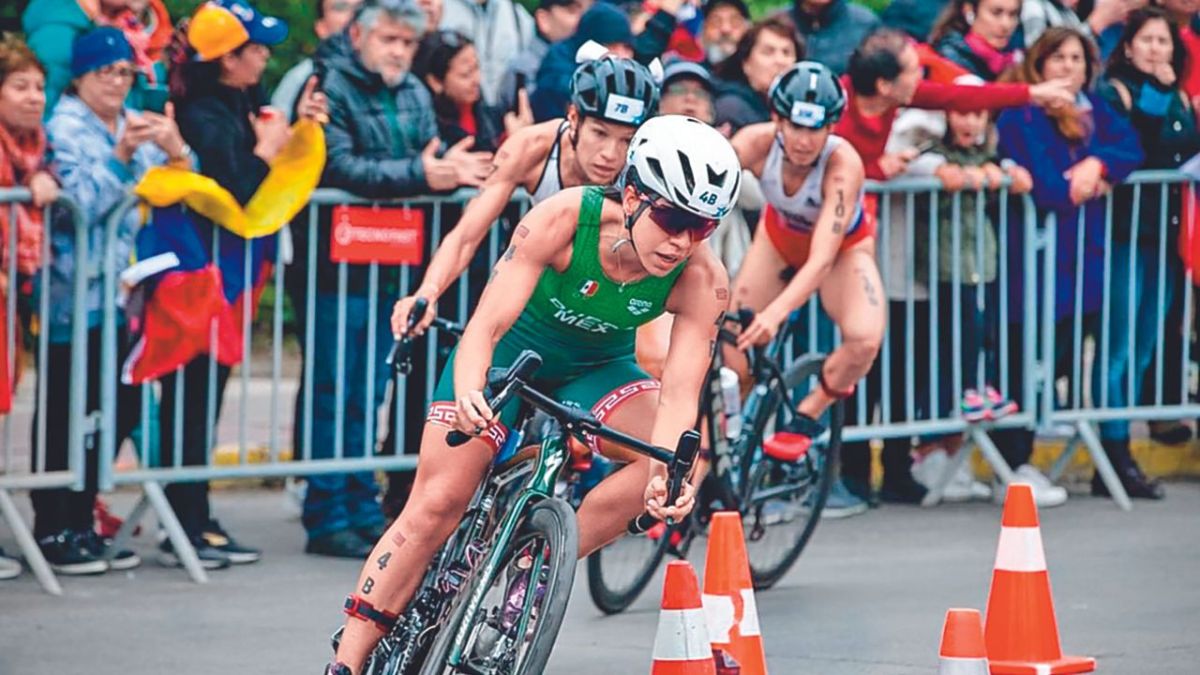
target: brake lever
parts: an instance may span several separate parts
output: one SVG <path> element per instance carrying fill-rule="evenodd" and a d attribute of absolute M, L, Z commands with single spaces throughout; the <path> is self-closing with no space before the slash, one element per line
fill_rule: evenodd
<path fill-rule="evenodd" d="M 673 505 L 678 498 L 684 482 L 694 466 L 699 451 L 700 435 L 694 430 L 689 430 L 682 434 L 669 468 L 669 477 L 667 506 Z M 659 522 L 658 518 L 648 513 L 643 513 L 628 523 L 627 532 L 634 535 L 646 532 Z M 668 518 L 665 523 L 669 526 L 674 524 L 673 519 Z"/>
<path fill-rule="evenodd" d="M 392 348 L 385 361 L 386 365 L 392 366 L 397 373 L 407 375 L 411 370 L 411 363 L 407 353 L 411 344 L 413 330 L 424 316 L 429 306 L 429 300 L 419 296 L 415 301 L 409 315 L 405 332 L 400 339 L 395 340 Z"/>

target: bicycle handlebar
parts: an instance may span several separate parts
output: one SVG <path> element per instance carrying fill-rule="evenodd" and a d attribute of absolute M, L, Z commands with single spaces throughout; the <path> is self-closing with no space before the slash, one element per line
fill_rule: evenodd
<path fill-rule="evenodd" d="M 415 338 L 413 332 L 425 314 L 429 306 L 429 300 L 419 297 L 415 301 L 409 315 L 404 334 L 395 341 L 385 363 L 392 366 L 396 373 L 406 375 L 411 372 L 412 364 L 411 359 L 412 343 Z M 457 337 L 461 337 L 463 328 L 455 323 L 440 317 L 434 317 L 432 325 Z"/>
<path fill-rule="evenodd" d="M 682 433 L 674 454 L 603 424 L 589 411 L 577 407 L 564 405 L 530 386 L 527 382 L 542 364 L 541 356 L 531 350 L 524 350 L 503 375 L 497 378 L 498 394 L 489 398 L 488 405 L 494 411 L 499 411 L 516 395 L 531 406 L 553 417 L 567 433 L 583 433 L 610 441 L 669 466 L 669 484 L 667 505 L 673 504 L 678 497 L 686 477 L 694 464 L 699 448 L 700 436 L 694 429 Z M 643 533 L 659 521 L 647 512 L 629 522 L 627 529 L 632 534 Z M 447 434 L 447 443 L 453 448 L 468 442 L 472 437 L 455 429 Z"/>
<path fill-rule="evenodd" d="M 511 399 L 518 389 L 526 386 L 525 380 L 530 378 L 542 366 L 542 359 L 537 353 L 530 350 L 524 350 L 517 358 L 505 373 L 498 389 L 498 393 L 488 399 L 488 407 L 497 414 Z M 473 437 L 455 429 L 447 434 L 447 443 L 452 447 L 458 447 L 469 441 Z M 487 388 L 493 389 L 491 381 Z"/>
<path fill-rule="evenodd" d="M 730 312 L 725 313 L 718 330 L 718 340 L 732 345 L 736 346 L 738 339 L 738 335 L 724 328 L 723 324 L 728 323 L 732 323 L 736 324 L 743 330 L 749 326 L 753 322 L 755 315 L 755 311 L 747 307 L 741 307 L 736 313 Z"/>

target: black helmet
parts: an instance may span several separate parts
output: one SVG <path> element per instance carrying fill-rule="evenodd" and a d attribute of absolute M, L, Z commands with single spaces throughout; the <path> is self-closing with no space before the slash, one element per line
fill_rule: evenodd
<path fill-rule="evenodd" d="M 649 69 L 634 60 L 607 55 L 599 59 L 583 63 L 575 70 L 572 80 L 571 100 L 580 115 L 589 116 L 636 127 L 657 113 L 659 97 L 659 86 Z"/>
<path fill-rule="evenodd" d="M 840 81 L 826 65 L 812 61 L 801 61 L 779 76 L 770 89 L 769 97 L 771 108 L 780 116 L 799 126 L 818 129 L 837 122 L 846 106 L 846 94 Z"/>

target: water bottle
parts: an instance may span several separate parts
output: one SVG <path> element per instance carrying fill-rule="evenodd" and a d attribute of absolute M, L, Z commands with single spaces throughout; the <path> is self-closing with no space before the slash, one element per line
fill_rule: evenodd
<path fill-rule="evenodd" d="M 739 378 L 736 372 L 729 368 L 722 366 L 719 373 L 720 384 L 725 417 L 725 437 L 731 440 L 739 438 L 742 428 L 742 423 Z"/>

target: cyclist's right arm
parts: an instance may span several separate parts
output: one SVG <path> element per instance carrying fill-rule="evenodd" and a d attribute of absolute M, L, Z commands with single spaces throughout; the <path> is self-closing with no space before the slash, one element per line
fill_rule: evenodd
<path fill-rule="evenodd" d="M 421 336 L 436 315 L 436 301 L 449 285 L 460 276 L 470 263 L 478 247 L 509 203 L 517 187 L 523 184 L 532 167 L 543 153 L 530 151 L 544 144 L 540 139 L 544 132 L 539 125 L 519 131 L 510 136 L 495 155 L 493 172 L 480 189 L 480 193 L 466 205 L 457 225 L 443 239 L 433 257 L 420 286 L 414 294 L 397 302 L 392 315 L 393 333 L 397 336 L 403 335 L 414 300 L 420 296 L 429 300 L 429 308 L 413 333 Z"/>

